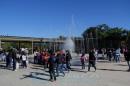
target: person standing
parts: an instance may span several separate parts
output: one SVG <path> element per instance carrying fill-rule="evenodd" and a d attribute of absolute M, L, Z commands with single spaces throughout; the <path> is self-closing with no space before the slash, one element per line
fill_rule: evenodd
<path fill-rule="evenodd" d="M 66 54 L 66 63 L 67 69 L 71 70 L 69 69 L 71 69 L 70 65 L 71 67 L 70 61 L 72 58 L 70 53 L 67 49 Z"/>
<path fill-rule="evenodd" d="M 63 74 L 64 77 L 65 75 L 65 74 L 63 70 L 63 60 L 64 58 L 62 54 L 60 53 L 58 53 L 56 57 L 56 68 L 57 76 L 59 76 L 59 72 Z"/>
<path fill-rule="evenodd" d="M 98 60 L 98 50 L 96 48 L 95 52 L 95 56 L 97 62 Z"/>
<path fill-rule="evenodd" d="M 34 52 L 34 64 L 37 64 L 38 63 L 38 59 L 37 54 L 38 54 L 37 50 L 35 51 Z"/>
<path fill-rule="evenodd" d="M 27 57 L 25 52 L 22 52 L 21 59 L 22 57 L 22 64 L 23 68 L 27 68 Z"/>
<path fill-rule="evenodd" d="M 13 49 L 12 52 L 13 66 L 13 71 L 16 71 L 16 67 L 17 59 L 17 53 L 16 49 Z"/>
<path fill-rule="evenodd" d="M 56 77 L 55 72 L 56 61 L 55 54 L 51 54 L 48 60 L 49 66 L 50 79 L 50 81 L 53 81 L 51 82 L 56 81 Z"/>
<path fill-rule="evenodd" d="M 81 63 L 82 67 L 82 69 L 85 69 L 85 64 L 86 58 L 84 53 L 83 53 L 80 58 Z"/>
<path fill-rule="evenodd" d="M 10 49 L 7 55 L 6 60 L 6 66 L 7 68 L 11 68 L 12 64 L 12 49 Z"/>
<path fill-rule="evenodd" d="M 130 50 L 129 48 L 127 52 L 127 50 L 124 51 L 124 55 L 125 59 L 127 62 L 129 68 L 128 69 L 129 73 L 130 71 Z"/>
<path fill-rule="evenodd" d="M 66 66 L 66 58 L 64 52 L 62 55 L 62 67 L 64 70 L 69 72 L 69 71 Z"/>
<path fill-rule="evenodd" d="M 116 51 L 116 62 L 120 62 L 120 48 L 119 48 L 117 49 L 116 49 L 115 53 Z"/>
<path fill-rule="evenodd" d="M 90 71 L 91 64 L 93 66 L 94 68 L 96 72 L 96 67 L 95 63 L 96 59 L 94 54 L 94 50 L 91 50 L 89 53 L 89 60 L 88 71 Z"/>
<path fill-rule="evenodd" d="M 116 62 L 116 51 L 117 50 L 113 49 L 113 61 Z"/>
<path fill-rule="evenodd" d="M 113 50 L 109 49 L 108 54 L 108 58 L 111 63 L 112 55 L 112 51 Z"/>

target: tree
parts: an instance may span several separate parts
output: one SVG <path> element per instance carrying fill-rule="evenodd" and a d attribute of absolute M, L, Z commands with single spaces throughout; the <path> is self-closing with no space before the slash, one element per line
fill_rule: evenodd
<path fill-rule="evenodd" d="M 127 40 L 127 44 L 129 49 L 130 49 L 130 31 L 128 31 L 128 35 L 127 38 L 128 36 Z"/>
<path fill-rule="evenodd" d="M 98 44 L 98 48 L 104 48 L 102 47 L 109 48 L 114 48 L 121 47 L 123 42 L 125 46 L 128 42 L 127 42 L 130 38 L 130 31 L 127 30 L 123 28 L 116 27 L 112 28 L 105 24 L 100 24 L 102 25 L 98 25 L 95 27 L 90 27 L 85 30 L 82 35 L 83 36 L 85 40 L 85 44 L 87 44 L 87 40 L 88 42 L 87 38 L 94 38 L 98 40 L 93 42 L 96 43 L 94 42 L 98 42 L 95 44 Z M 84 47 L 87 48 L 89 47 Z"/>

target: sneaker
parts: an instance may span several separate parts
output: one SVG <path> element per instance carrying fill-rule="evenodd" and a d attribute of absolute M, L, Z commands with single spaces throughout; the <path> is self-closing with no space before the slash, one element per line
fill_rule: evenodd
<path fill-rule="evenodd" d="M 130 69 L 126 70 L 129 72 L 130 72 Z"/>
<path fill-rule="evenodd" d="M 18 70 L 13 70 L 16 71 Z"/>
<path fill-rule="evenodd" d="M 65 77 L 65 73 L 64 72 L 63 77 Z"/>
<path fill-rule="evenodd" d="M 49 81 L 53 82 L 53 79 L 49 79 Z"/>

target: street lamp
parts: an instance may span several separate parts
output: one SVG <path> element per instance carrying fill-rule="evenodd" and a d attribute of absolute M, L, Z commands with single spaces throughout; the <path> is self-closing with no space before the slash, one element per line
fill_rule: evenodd
<path fill-rule="evenodd" d="M 33 53 L 33 37 L 32 39 L 32 55 Z"/>
<path fill-rule="evenodd" d="M 0 39 L 0 49 L 1 47 L 1 37 Z"/>
<path fill-rule="evenodd" d="M 2 43 L 1 39 L 2 35 L 0 35 L 0 50 L 2 47 Z"/>

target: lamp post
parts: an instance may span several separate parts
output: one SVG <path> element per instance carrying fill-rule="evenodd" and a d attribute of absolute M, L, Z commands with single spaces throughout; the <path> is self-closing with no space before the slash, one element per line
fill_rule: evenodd
<path fill-rule="evenodd" d="M 1 47 L 1 37 L 0 39 L 0 49 Z"/>
<path fill-rule="evenodd" d="M 32 39 L 32 55 L 33 53 L 33 37 Z"/>
<path fill-rule="evenodd" d="M 87 45 L 87 53 L 89 49 L 89 42 L 88 33 L 86 39 L 87 43 L 86 41 Z"/>
<path fill-rule="evenodd" d="M 98 28 L 96 28 L 96 46 L 98 50 Z"/>
<path fill-rule="evenodd" d="M 2 44 L 1 39 L 2 35 L 0 35 L 0 49 Z"/>
<path fill-rule="evenodd" d="M 53 49 L 54 53 L 56 49 L 56 42 L 55 44 L 56 40 L 55 38 L 53 41 Z"/>
<path fill-rule="evenodd" d="M 42 45 L 43 39 L 41 37 L 40 42 L 40 52 L 42 52 Z"/>
<path fill-rule="evenodd" d="M 126 33 L 122 33 L 121 36 L 125 39 L 123 44 L 122 39 L 121 41 L 121 47 L 129 47 L 127 46 L 128 36 L 128 32 L 124 32 Z"/>

